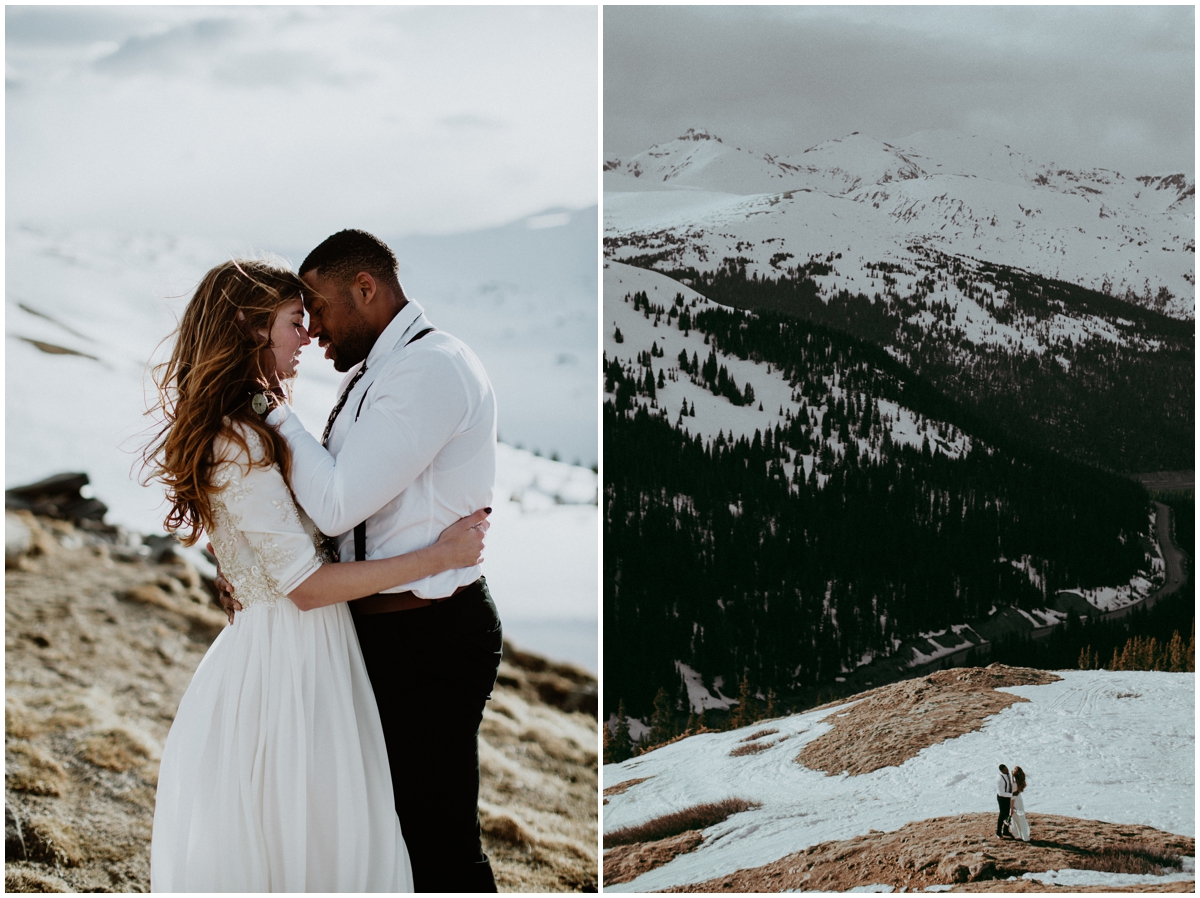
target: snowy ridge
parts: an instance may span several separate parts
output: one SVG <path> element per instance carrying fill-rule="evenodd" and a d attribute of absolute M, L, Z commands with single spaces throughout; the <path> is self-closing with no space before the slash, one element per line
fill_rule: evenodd
<path fill-rule="evenodd" d="M 727 257 L 745 256 L 759 275 L 774 273 L 769 258 L 787 251 L 799 260 L 836 251 L 861 256 L 860 262 L 916 263 L 915 246 L 963 259 L 986 260 L 1131 299 L 1176 317 L 1194 318 L 1194 177 L 1181 173 L 1159 173 L 1132 178 L 1104 169 L 1077 171 L 1037 162 L 1002 143 L 947 132 L 919 132 L 898 147 L 856 133 L 823 143 L 791 158 L 734 147 L 709 134 L 682 137 L 625 160 L 609 159 L 605 173 L 605 230 L 611 258 L 626 258 L 638 252 L 672 250 L 674 264 L 707 268 Z M 860 266 L 841 265 L 841 284 L 849 289 L 861 274 Z"/>
<path fill-rule="evenodd" d="M 635 778 L 648 779 L 609 799 L 603 818 L 606 833 L 704 802 L 734 797 L 761 802 L 762 808 L 741 813 L 705 830 L 705 843 L 628 883 L 606 885 L 606 892 L 641 892 L 674 887 L 766 864 L 813 844 L 867 834 L 870 830 L 893 831 L 908 822 L 970 812 L 995 811 L 994 775 L 997 762 L 1018 763 L 1029 773 L 1028 812 L 1147 825 L 1181 835 L 1195 835 L 1194 724 L 1195 674 L 1148 672 L 1067 671 L 1051 685 L 1013 687 L 1002 690 L 1027 698 L 986 719 L 981 729 L 924 749 L 904 763 L 856 776 L 828 776 L 794 761 L 803 748 L 833 726 L 823 720 L 842 709 L 827 708 L 770 721 L 772 744 L 759 753 L 732 758 L 729 753 L 764 722 L 739 730 L 693 736 L 620 764 L 604 766 L 603 776 L 606 787 Z M 1132 736 L 1137 738 L 1137 764 L 1128 760 Z"/>
<path fill-rule="evenodd" d="M 719 306 L 690 288 L 659 273 L 609 261 L 604 271 L 604 352 L 609 364 L 616 359 L 631 369 L 640 368 L 637 358 L 651 356 L 654 374 L 662 373 L 664 381 L 650 407 L 665 411 L 669 418 L 705 440 L 751 438 L 756 430 L 785 426 L 792 417 L 802 414 L 811 416 L 817 426 L 828 411 L 828 405 L 810 406 L 770 365 L 717 352 L 718 360 L 739 386 L 749 383 L 753 388 L 756 404 L 736 406 L 681 373 L 678 358 L 681 351 L 702 361 L 711 350 L 698 330 L 686 335 L 673 326 L 656 324 L 654 317 L 634 309 L 626 297 L 642 290 L 654 305 L 670 306 L 679 294 L 692 310 Z M 932 449 L 955 459 L 971 451 L 971 439 L 949 424 L 932 421 L 888 399 L 872 400 L 894 443 L 920 448 L 927 438 Z M 860 454 L 878 456 L 879 447 L 866 440 L 854 438 Z M 800 456 L 806 476 L 812 474 L 817 456 L 810 454 Z M 843 456 L 846 449 L 835 432 L 830 438 L 836 455 Z M 844 390 L 836 384 L 829 384 L 830 401 L 844 396 Z M 782 465 L 789 480 L 796 471 L 795 461 Z M 694 413 L 685 418 L 679 414 L 685 402 Z M 817 472 L 818 482 L 823 483 L 827 475 Z M 615 340 L 618 329 L 623 342 Z"/>

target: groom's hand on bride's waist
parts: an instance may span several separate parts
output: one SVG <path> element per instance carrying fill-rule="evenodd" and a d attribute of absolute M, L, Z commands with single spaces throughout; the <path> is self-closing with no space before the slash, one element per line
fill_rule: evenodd
<path fill-rule="evenodd" d="M 217 571 L 214 583 L 218 591 L 218 597 L 221 607 L 228 617 L 229 623 L 233 623 L 235 612 L 243 610 L 241 605 L 232 595 L 234 587 L 222 574 L 219 561 L 216 561 Z M 207 543 L 206 548 L 215 560 L 216 556 L 211 543 Z"/>

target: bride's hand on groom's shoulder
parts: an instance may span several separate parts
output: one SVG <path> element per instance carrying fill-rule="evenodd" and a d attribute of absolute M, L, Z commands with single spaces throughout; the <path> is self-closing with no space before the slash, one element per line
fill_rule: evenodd
<path fill-rule="evenodd" d="M 437 542 L 438 547 L 444 550 L 447 554 L 449 566 L 453 568 L 472 567 L 483 562 L 484 535 L 491 525 L 487 519 L 492 509 L 488 507 L 462 518 L 442 531 Z"/>

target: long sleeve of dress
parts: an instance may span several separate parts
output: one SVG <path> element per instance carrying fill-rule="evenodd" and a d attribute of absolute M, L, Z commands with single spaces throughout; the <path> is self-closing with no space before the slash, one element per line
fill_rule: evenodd
<path fill-rule="evenodd" d="M 462 361 L 451 353 L 428 351 L 391 361 L 370 386 L 371 401 L 350 432 L 335 459 L 285 406 L 273 412 L 266 420 L 277 427 L 293 449 L 292 484 L 303 507 L 322 531 L 335 536 L 346 533 L 390 502 L 428 468 L 435 457 L 457 433 L 473 407 L 479 405 L 478 384 L 467 379 Z"/>
<path fill-rule="evenodd" d="M 220 459 L 213 474 L 215 516 L 217 520 L 213 541 L 225 575 L 234 585 L 243 606 L 257 598 L 269 602 L 292 591 L 320 567 L 323 560 L 317 554 L 312 532 L 306 528 L 281 472 L 273 465 L 261 465 L 263 454 L 260 439 L 253 431 L 244 431 L 250 450 L 250 457 L 233 441 L 221 440 L 215 456 Z M 259 462 L 251 465 L 250 458 Z"/>

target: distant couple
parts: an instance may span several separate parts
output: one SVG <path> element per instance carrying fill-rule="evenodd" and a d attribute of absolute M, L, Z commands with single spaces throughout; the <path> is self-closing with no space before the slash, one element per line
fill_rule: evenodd
<path fill-rule="evenodd" d="M 1026 788 L 1026 775 L 1020 766 L 1015 767 L 1011 774 L 1005 764 L 1000 764 L 996 786 L 999 814 L 997 821 L 996 836 L 1003 838 L 1006 834 L 1010 838 L 1016 838 L 1028 842 L 1030 838 L 1030 828 L 1026 818 L 1022 795 Z"/>
<path fill-rule="evenodd" d="M 478 730 L 501 660 L 502 628 L 479 567 L 495 476 L 496 408 L 492 387 L 477 358 L 460 340 L 434 328 L 400 285 L 395 256 L 385 244 L 363 231 L 335 233 L 310 253 L 296 274 L 280 264 L 249 260 L 228 261 L 206 273 L 184 312 L 170 359 L 157 372 L 163 426 L 144 456 L 166 488 L 170 509 L 165 524 L 192 544 L 206 531 L 219 564 L 231 624 L 211 645 L 183 697 L 162 755 L 151 849 L 151 886 L 156 891 L 496 891 L 493 873 L 480 846 Z M 286 401 L 301 348 L 316 338 L 345 380 L 320 442 L 305 430 Z"/>

